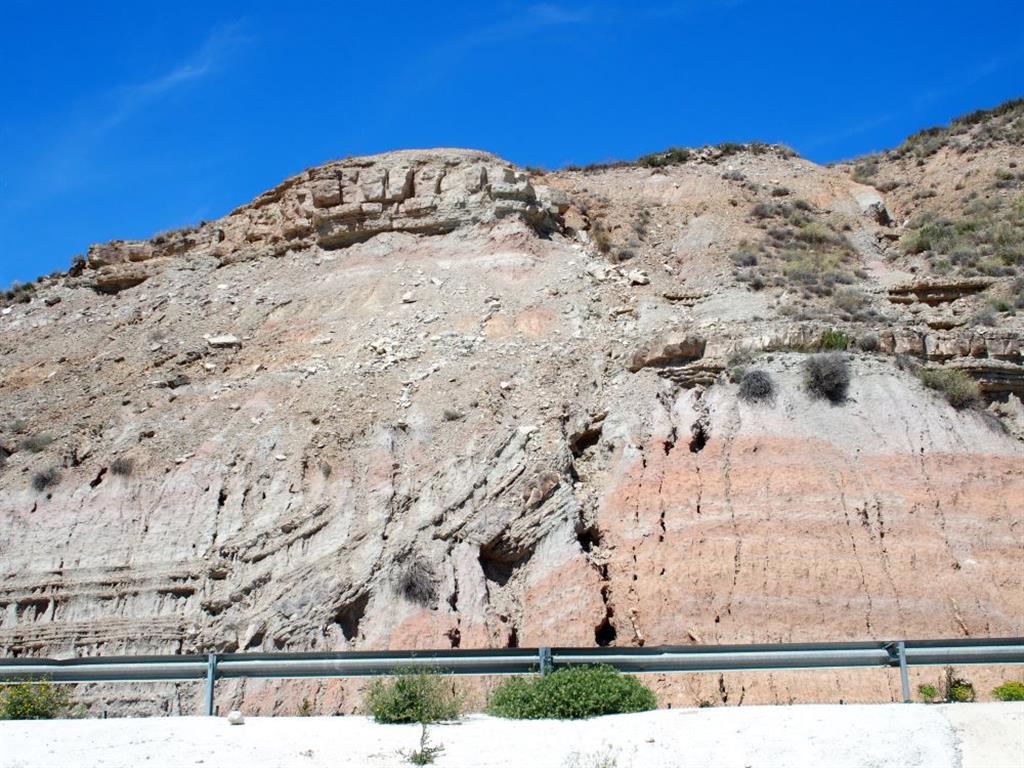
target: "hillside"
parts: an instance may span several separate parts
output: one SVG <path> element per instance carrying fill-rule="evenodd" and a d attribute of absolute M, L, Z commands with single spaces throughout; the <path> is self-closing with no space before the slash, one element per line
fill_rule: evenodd
<path fill-rule="evenodd" d="M 1024 104 L 1017 102 L 911 139 L 895 151 L 825 168 L 772 145 L 726 145 L 647 156 L 636 163 L 545 173 L 524 171 L 486 153 L 464 150 L 405 151 L 333 162 L 302 173 L 217 221 L 139 241 L 96 245 L 68 271 L 9 294 L 0 318 L 0 654 L 23 655 L 370 648 L 710 643 L 1024 634 L 1024 442 Z M 657 680 L 665 703 L 888 700 L 899 687 L 880 673 L 824 672 Z M 320 711 L 351 711 L 356 702 L 348 683 L 223 686 L 251 711 L 288 712 L 309 695 Z M 85 694 L 94 706 L 134 712 L 190 710 L 191 702 L 126 687 Z M 837 351 L 815 380 L 849 379 L 848 390 L 807 387 L 807 364 L 822 347 Z"/>

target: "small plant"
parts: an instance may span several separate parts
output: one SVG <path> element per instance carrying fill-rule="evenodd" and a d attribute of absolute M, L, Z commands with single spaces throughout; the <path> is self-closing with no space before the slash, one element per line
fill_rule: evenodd
<path fill-rule="evenodd" d="M 12 434 L 21 434 L 26 430 L 28 426 L 27 422 L 21 419 L 14 419 L 6 425 L 6 431 Z"/>
<path fill-rule="evenodd" d="M 975 404 L 980 400 L 980 385 L 969 375 L 960 369 L 934 368 L 921 368 L 918 372 L 918 377 L 924 385 L 942 393 L 951 406 L 957 409 L 962 409 Z"/>
<path fill-rule="evenodd" d="M 460 712 L 460 702 L 443 677 L 435 673 L 417 673 L 413 674 L 399 674 L 387 680 L 375 680 L 367 695 L 367 709 L 377 723 L 418 723 L 423 724 L 458 719 Z"/>
<path fill-rule="evenodd" d="M 432 605 L 437 600 L 437 589 L 432 575 L 427 565 L 420 558 L 413 558 L 402 566 L 398 573 L 396 585 L 398 592 L 404 596 L 409 601 L 425 607 Z"/>
<path fill-rule="evenodd" d="M 53 719 L 68 715 L 71 707 L 71 694 L 66 688 L 46 682 L 31 683 L 21 682 L 0 685 L 0 720 L 32 720 Z"/>
<path fill-rule="evenodd" d="M 59 482 L 60 476 L 59 470 L 55 467 L 50 467 L 36 472 L 32 477 L 32 487 L 38 492 L 42 492 L 55 485 Z"/>
<path fill-rule="evenodd" d="M 850 345 L 850 338 L 848 334 L 834 329 L 830 329 L 823 332 L 819 340 L 819 349 L 827 351 L 846 351 Z"/>
<path fill-rule="evenodd" d="M 492 692 L 487 711 L 493 715 L 515 719 L 580 719 L 603 715 L 647 711 L 657 708 L 656 696 L 634 676 L 621 674 L 612 667 L 601 665 L 562 668 L 543 676 L 528 678 L 510 678 Z"/>
<path fill-rule="evenodd" d="M 134 467 L 134 463 L 132 459 L 127 457 L 118 457 L 111 462 L 110 470 L 114 475 L 123 476 L 131 476 Z"/>
<path fill-rule="evenodd" d="M 864 310 L 868 302 L 867 297 L 861 292 L 855 289 L 849 288 L 846 288 L 836 291 L 833 297 L 833 301 L 837 308 L 851 316 L 855 316 Z"/>
<path fill-rule="evenodd" d="M 845 401 L 850 381 L 849 365 L 845 356 L 839 353 L 834 352 L 811 355 L 804 363 L 804 385 L 812 397 L 829 400 L 832 404 L 838 404 Z"/>
<path fill-rule="evenodd" d="M 435 759 L 444 751 L 444 747 L 440 745 L 433 745 L 429 743 L 429 738 L 427 726 L 424 722 L 421 726 L 421 731 L 419 749 L 403 754 L 409 762 L 414 765 L 428 765 L 434 763 Z"/>
<path fill-rule="evenodd" d="M 945 680 L 946 700 L 955 703 L 965 703 L 974 702 L 976 698 L 976 693 L 972 683 L 966 679 L 955 676 L 955 671 L 951 668 L 947 667 L 945 671 Z"/>
<path fill-rule="evenodd" d="M 590 237 L 601 254 L 607 254 L 611 251 L 612 244 L 610 236 L 600 219 L 595 218 L 591 220 L 590 229 Z"/>
<path fill-rule="evenodd" d="M 990 327 L 994 327 L 997 323 L 998 317 L 995 310 L 991 306 L 987 306 L 980 309 L 971 316 L 970 321 L 971 325 L 978 325 Z"/>
<path fill-rule="evenodd" d="M 836 239 L 832 232 L 825 226 L 817 222 L 812 222 L 803 226 L 796 234 L 797 239 L 808 244 L 822 244 L 831 242 Z"/>
<path fill-rule="evenodd" d="M 878 350 L 880 346 L 879 337 L 873 333 L 868 333 L 858 339 L 858 345 L 863 352 L 874 352 Z"/>
<path fill-rule="evenodd" d="M 1008 681 L 994 689 L 992 693 L 995 698 L 1001 701 L 1024 701 L 1024 682 L 1016 681 Z"/>
<path fill-rule="evenodd" d="M 774 384 L 768 372 L 760 369 L 744 371 L 740 379 L 738 395 L 743 401 L 752 403 L 772 400 L 775 392 Z"/>
<path fill-rule="evenodd" d="M 40 453 L 54 441 L 53 436 L 46 432 L 28 437 L 21 441 L 20 446 L 22 449 L 34 453 Z"/>
<path fill-rule="evenodd" d="M 920 697 L 925 703 L 934 703 L 939 696 L 939 691 L 936 686 L 929 684 L 920 684 L 917 689 Z"/>
<path fill-rule="evenodd" d="M 313 713 L 313 708 L 308 698 L 304 697 L 298 707 L 297 716 L 302 717 L 310 717 Z"/>
<path fill-rule="evenodd" d="M 611 747 L 606 745 L 601 751 L 583 754 L 574 752 L 566 759 L 565 768 L 618 768 L 618 755 Z"/>

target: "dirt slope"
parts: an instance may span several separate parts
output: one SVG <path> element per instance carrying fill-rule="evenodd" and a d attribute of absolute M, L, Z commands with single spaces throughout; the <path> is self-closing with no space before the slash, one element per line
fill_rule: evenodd
<path fill-rule="evenodd" d="M 330 163 L 295 177 L 220 220 L 145 241 L 94 246 L 85 262 L 10 295 L 0 317 L 0 650 L 11 655 L 533 645 L 610 645 L 1024 634 L 1024 452 L 1022 448 L 1024 245 L 1022 110 L 1017 105 L 884 155 L 843 166 L 820 167 L 777 147 L 732 145 L 659 155 L 636 164 L 531 175 L 485 153 L 456 150 L 404 152 Z M 888 699 L 899 690 L 890 676 L 823 673 L 656 681 L 666 702 Z M 290 712 L 307 695 L 323 710 L 352 710 L 351 687 L 333 683 L 225 685 L 225 698 L 265 712 Z M 833 402 L 807 390 L 804 368 L 828 331 L 826 346 L 846 347 L 849 389 Z M 82 693 L 89 703 L 114 711 L 190 710 L 192 704 L 159 691 L 112 689 Z M 922 381 L 920 367 L 965 373 L 967 407 L 956 408 Z M 749 371 L 765 371 L 773 392 L 759 400 L 739 396 Z"/>

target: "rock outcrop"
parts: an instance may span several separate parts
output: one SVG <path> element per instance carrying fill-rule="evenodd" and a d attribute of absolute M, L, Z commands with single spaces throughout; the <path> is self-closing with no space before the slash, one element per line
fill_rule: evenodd
<path fill-rule="evenodd" d="M 641 645 L 1024 634 L 1022 392 L 1022 319 L 1002 308 L 989 326 L 967 320 L 988 305 L 1012 302 L 1013 275 L 940 282 L 916 278 L 895 244 L 915 198 L 887 196 L 832 169 L 753 145 L 588 170 L 532 175 L 485 153 L 451 150 L 403 152 L 331 163 L 296 176 L 219 220 L 152 239 L 95 246 L 70 275 L 44 280 L 0 317 L 0 653 L 34 655 L 560 645 Z M 827 672 L 653 679 L 664 701 L 678 703 L 885 699 L 899 695 L 894 674 Z M 292 712 L 305 696 L 321 711 L 352 711 L 359 699 L 351 682 L 225 683 L 222 704 L 251 712 Z M 83 688 L 83 702 L 113 712 L 192 711 L 197 690 Z M 812 398 L 803 381 L 806 355 L 824 347 L 846 349 L 852 381 L 842 404 Z M 960 411 L 917 379 L 904 357 L 962 369 L 979 381 L 985 403 Z M 760 368 L 772 380 L 774 397 L 754 403 L 739 395 L 744 366 Z M 1020 150 L 999 146 L 975 157 L 974 171 Z M 956 323 L 930 325 L 937 301 Z"/>
<path fill-rule="evenodd" d="M 86 266 L 94 271 L 84 281 L 97 291 L 113 293 L 139 284 L 164 266 L 163 260 L 187 254 L 212 256 L 221 264 L 317 249 L 330 250 L 346 247 L 390 231 L 432 236 L 452 232 L 461 226 L 491 222 L 508 217 L 521 218 L 541 234 L 561 229 L 561 215 L 569 206 L 565 195 L 543 186 L 535 188 L 526 173 L 489 154 L 462 150 L 438 150 L 426 152 L 399 152 L 335 162 L 308 171 L 290 179 L 217 222 L 160 236 L 150 241 L 118 241 L 90 247 Z"/>

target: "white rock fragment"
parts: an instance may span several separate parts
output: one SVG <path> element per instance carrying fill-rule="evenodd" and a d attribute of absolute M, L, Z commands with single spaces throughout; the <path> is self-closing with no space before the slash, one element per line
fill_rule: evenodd
<path fill-rule="evenodd" d="M 244 724 L 244 717 L 240 711 L 236 710 L 231 710 L 226 718 L 229 724 L 234 725 L 239 725 Z"/>
<path fill-rule="evenodd" d="M 412 291 L 408 291 L 402 295 L 401 299 L 402 303 L 416 303 L 416 297 Z"/>
<path fill-rule="evenodd" d="M 649 276 L 642 270 L 631 270 L 626 273 L 627 280 L 628 279 L 632 285 L 645 285 L 649 284 L 650 280 Z"/>
<path fill-rule="evenodd" d="M 207 342 L 210 347 L 215 348 L 222 348 L 241 347 L 241 341 L 235 336 L 231 334 L 224 334 L 207 337 Z"/>

